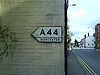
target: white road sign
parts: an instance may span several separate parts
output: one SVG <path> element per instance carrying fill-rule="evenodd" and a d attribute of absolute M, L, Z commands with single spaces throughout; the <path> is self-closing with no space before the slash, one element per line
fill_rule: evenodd
<path fill-rule="evenodd" d="M 40 27 L 35 30 L 32 34 L 32 36 L 38 40 L 40 42 L 62 42 L 62 27 L 60 26 L 46 26 L 48 27 L 43 26 L 45 27 Z"/>

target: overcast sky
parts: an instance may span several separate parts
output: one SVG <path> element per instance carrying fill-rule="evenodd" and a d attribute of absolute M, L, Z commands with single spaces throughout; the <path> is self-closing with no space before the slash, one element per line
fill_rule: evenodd
<path fill-rule="evenodd" d="M 70 30 L 74 35 L 72 37 L 73 42 L 76 38 L 78 41 L 79 41 L 84 38 L 85 33 L 87 36 L 88 32 L 89 32 L 91 36 L 94 32 L 94 28 L 97 23 L 100 23 L 100 0 L 69 0 L 68 15 L 68 24 L 70 28 Z M 76 6 L 71 6 L 72 4 L 76 4 Z"/>

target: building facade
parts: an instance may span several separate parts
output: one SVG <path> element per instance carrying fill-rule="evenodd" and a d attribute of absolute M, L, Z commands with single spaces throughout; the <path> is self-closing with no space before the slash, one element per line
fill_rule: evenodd
<path fill-rule="evenodd" d="M 96 49 L 100 49 L 100 23 L 99 23 L 95 25 L 95 45 Z"/>
<path fill-rule="evenodd" d="M 84 39 L 81 39 L 80 44 L 80 48 L 85 48 L 86 46 L 85 45 L 86 41 L 85 37 Z"/>
<path fill-rule="evenodd" d="M 94 41 L 95 43 L 95 38 L 94 37 L 89 35 L 89 32 L 87 38 L 85 34 L 85 38 L 80 41 L 80 47 L 83 48 L 94 48 L 95 44 Z"/>
<path fill-rule="evenodd" d="M 86 43 L 85 44 L 86 48 L 94 48 L 95 44 L 94 42 L 95 40 L 93 36 L 88 36 L 86 39 Z"/>
<path fill-rule="evenodd" d="M 16 35 L 16 39 L 18 40 L 16 44 L 16 48 L 13 52 L 13 55 L 10 60 L 10 57 L 2 56 L 3 59 L 1 63 L 0 61 L 0 75 L 64 75 L 65 73 L 64 60 L 65 62 L 64 53 L 64 24 L 65 26 L 64 17 L 64 0 L 0 0 L 0 8 L 3 8 L 1 9 L 0 10 L 1 23 L 0 25 L 3 26 L 8 26 Z M 58 43 L 41 43 L 31 36 L 31 33 L 41 26 L 43 27 L 52 26 L 61 26 L 62 28 L 63 33 L 62 34 L 62 42 Z M 50 32 L 51 34 L 51 31 Z"/>

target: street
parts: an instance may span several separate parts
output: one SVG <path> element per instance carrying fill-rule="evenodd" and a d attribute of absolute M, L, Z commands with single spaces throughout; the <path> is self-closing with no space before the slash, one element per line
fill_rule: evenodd
<path fill-rule="evenodd" d="M 100 51 L 95 51 L 92 49 L 72 49 L 74 50 L 69 50 L 68 61 L 68 75 L 90 75 L 88 74 L 93 75 L 100 75 Z M 71 61 L 72 59 L 72 63 Z M 75 67 L 72 67 L 73 66 Z"/>

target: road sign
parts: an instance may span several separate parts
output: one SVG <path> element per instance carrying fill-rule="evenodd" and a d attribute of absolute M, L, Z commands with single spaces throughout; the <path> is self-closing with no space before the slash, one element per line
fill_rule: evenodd
<path fill-rule="evenodd" d="M 60 26 L 41 26 L 43 27 L 38 27 L 32 34 L 32 36 L 40 42 L 62 42 L 62 27 Z"/>

